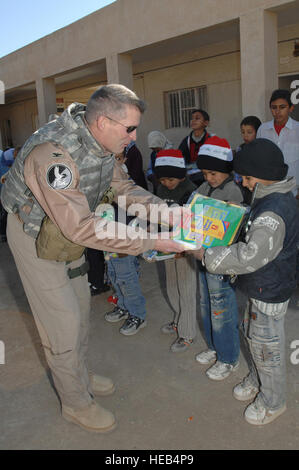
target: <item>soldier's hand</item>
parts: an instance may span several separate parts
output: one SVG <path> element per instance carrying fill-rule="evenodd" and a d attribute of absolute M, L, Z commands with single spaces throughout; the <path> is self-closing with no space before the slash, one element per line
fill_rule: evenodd
<path fill-rule="evenodd" d="M 158 238 L 155 243 L 154 249 L 158 251 L 167 252 L 171 252 L 180 253 L 186 250 L 185 249 L 185 248 L 180 244 L 170 238 L 171 234 L 170 233 L 168 238 L 165 237 L 166 233 L 163 233 L 163 240 L 162 238 Z"/>

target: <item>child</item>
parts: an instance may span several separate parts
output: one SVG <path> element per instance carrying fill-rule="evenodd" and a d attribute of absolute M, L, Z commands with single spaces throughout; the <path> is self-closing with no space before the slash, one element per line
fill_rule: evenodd
<path fill-rule="evenodd" d="M 105 257 L 107 265 L 107 275 L 113 286 L 117 300 L 116 305 L 113 310 L 105 314 L 105 320 L 111 323 L 116 323 L 120 321 L 125 320 L 119 331 L 123 335 L 128 336 L 135 335 L 138 331 L 146 326 L 146 302 L 142 292 L 139 280 L 140 269 L 138 257 L 131 255 L 105 252 Z M 124 152 L 114 156 L 117 162 L 116 164 L 121 166 L 124 171 L 128 174 L 128 170 L 125 164 L 126 159 Z M 115 205 L 115 218 L 118 219 L 120 209 Z M 127 224 L 131 221 L 127 216 Z"/>
<path fill-rule="evenodd" d="M 180 151 L 181 150 L 185 160 L 187 168 L 187 173 L 190 173 L 190 178 L 198 187 L 204 180 L 203 175 L 198 169 L 196 165 L 198 154 L 200 148 L 210 136 L 206 129 L 210 122 L 210 118 L 207 112 L 201 109 L 193 109 L 191 116 L 191 124 L 192 132 L 186 137 L 182 141 L 179 147 Z"/>
<path fill-rule="evenodd" d="M 255 116 L 247 116 L 242 120 L 240 125 L 241 133 L 243 140 L 243 144 L 241 144 L 240 149 L 245 145 L 249 143 L 253 140 L 255 140 L 257 132 L 261 124 L 261 122 L 259 118 Z"/>
<path fill-rule="evenodd" d="M 129 336 L 133 335 L 146 326 L 146 306 L 145 299 L 142 293 L 139 281 L 139 262 L 137 257 L 132 255 L 119 254 L 115 253 L 106 253 L 105 257 L 107 264 L 107 272 L 109 279 L 112 283 L 117 297 L 117 304 L 113 310 L 104 315 L 107 322 L 114 323 L 125 320 L 119 331 L 122 335 Z"/>
<path fill-rule="evenodd" d="M 242 120 L 240 125 L 241 133 L 243 139 L 243 143 L 237 148 L 236 152 L 240 151 L 244 146 L 249 143 L 256 138 L 257 132 L 261 124 L 261 122 L 259 118 L 255 116 L 247 116 Z M 241 176 L 234 172 L 234 178 L 235 182 L 241 186 L 244 198 L 244 202 L 249 205 L 251 201 L 251 192 L 246 188 L 242 187 L 242 180 Z"/>
<path fill-rule="evenodd" d="M 299 201 L 299 191 L 298 187 L 299 183 L 299 122 L 291 118 L 290 115 L 294 109 L 291 99 L 291 94 L 289 90 L 277 89 L 272 94 L 270 100 L 270 109 L 274 120 L 263 123 L 258 130 L 257 137 L 266 138 L 277 144 L 283 153 L 284 159 L 288 167 L 288 176 L 292 176 L 296 179 L 297 187 L 293 189 L 293 193 Z"/>
<path fill-rule="evenodd" d="M 159 184 L 156 177 L 154 172 L 155 162 L 157 154 L 160 150 L 164 150 L 168 149 L 173 148 L 172 144 L 161 131 L 151 131 L 148 135 L 147 140 L 148 138 L 148 146 L 151 151 L 148 167 L 146 173 L 146 177 L 153 187 L 153 193 L 156 194 L 158 184 Z"/>
<path fill-rule="evenodd" d="M 198 353 L 195 360 L 204 365 L 216 362 L 205 372 L 211 380 L 222 380 L 226 378 L 238 367 L 240 350 L 238 324 L 238 308 L 234 289 L 230 283 L 230 277 L 216 274 L 209 273 L 198 262 L 199 273 L 200 299 L 201 314 L 208 350 Z M 197 164 L 202 171 L 206 180 L 197 191 L 202 195 L 229 202 L 241 203 L 243 199 L 242 191 L 234 181 L 232 170 L 232 151 L 227 141 L 216 136 L 208 138 L 200 149 Z"/>
<path fill-rule="evenodd" d="M 174 312 L 174 318 L 172 322 L 162 326 L 161 331 L 165 334 L 178 334 L 177 338 L 171 346 L 170 351 L 175 352 L 186 351 L 193 341 L 196 334 L 196 300 L 195 296 L 196 288 L 196 272 L 194 268 L 194 259 L 190 256 L 182 257 L 171 259 L 165 261 L 167 293 L 170 303 Z M 173 149 L 158 151 L 155 163 L 154 172 L 160 183 L 157 189 L 157 196 L 166 201 L 168 205 L 175 204 L 181 205 L 185 204 L 196 187 L 189 179 L 186 175 L 186 168 L 183 156 L 180 150 Z"/>
<path fill-rule="evenodd" d="M 243 274 L 239 279 L 248 296 L 248 305 L 243 324 L 243 330 L 251 352 L 250 373 L 239 385 L 235 386 L 233 393 L 236 399 L 243 401 L 255 398 L 245 411 L 245 421 L 255 425 L 263 425 L 271 422 L 286 410 L 286 370 L 284 344 L 284 318 L 292 292 L 296 285 L 295 275 L 296 261 L 296 244 L 299 236 L 298 211 L 292 191 L 295 186 L 294 178 L 286 178 L 288 167 L 285 163 L 282 152 L 274 143 L 267 139 L 256 139 L 244 147 L 237 156 L 234 162 L 234 169 L 243 176 L 243 184 L 251 191 L 255 191 L 255 200 L 252 205 L 251 222 L 244 240 L 225 248 L 219 247 L 199 251 L 197 257 L 202 258 L 207 270 L 215 274 Z"/>

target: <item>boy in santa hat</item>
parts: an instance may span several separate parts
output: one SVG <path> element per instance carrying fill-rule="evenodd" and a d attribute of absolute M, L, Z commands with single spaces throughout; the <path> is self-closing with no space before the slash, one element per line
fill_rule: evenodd
<path fill-rule="evenodd" d="M 198 354 L 195 359 L 202 365 L 213 364 L 206 372 L 207 376 L 212 380 L 222 380 L 228 377 L 238 366 L 240 349 L 238 323 L 238 309 L 235 290 L 231 284 L 229 275 L 209 273 L 198 261 L 200 296 L 200 305 L 205 337 L 208 349 Z M 217 136 L 213 136 L 206 140 L 205 144 L 200 148 L 197 160 L 197 165 L 204 175 L 205 181 L 198 189 L 198 193 L 221 201 L 240 203 L 244 200 L 240 187 L 235 183 L 232 168 L 233 153 L 227 141 Z"/>
<path fill-rule="evenodd" d="M 174 334 L 178 336 L 171 346 L 170 350 L 173 352 L 179 352 L 186 351 L 193 342 L 196 335 L 196 282 L 195 259 L 191 256 L 186 255 L 165 260 L 167 293 L 170 304 L 174 312 L 174 317 L 172 321 L 162 326 L 161 332 L 165 334 Z M 160 150 L 156 157 L 154 172 L 156 177 L 160 183 L 157 189 L 157 196 L 164 200 L 168 205 L 177 204 L 182 205 L 186 204 L 192 192 L 196 190 L 197 186 L 188 179 L 186 172 L 186 167 L 182 151 L 175 149 Z"/>

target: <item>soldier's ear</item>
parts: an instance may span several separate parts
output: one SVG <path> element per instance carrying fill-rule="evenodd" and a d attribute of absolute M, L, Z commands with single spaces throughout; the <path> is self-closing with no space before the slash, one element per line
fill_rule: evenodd
<path fill-rule="evenodd" d="M 99 130 L 103 130 L 105 126 L 106 118 L 105 116 L 99 116 L 97 119 L 97 126 Z"/>

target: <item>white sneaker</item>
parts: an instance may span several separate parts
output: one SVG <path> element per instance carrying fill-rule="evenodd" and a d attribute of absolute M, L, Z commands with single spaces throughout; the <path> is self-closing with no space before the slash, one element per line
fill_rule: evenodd
<path fill-rule="evenodd" d="M 240 401 L 246 401 L 255 398 L 258 392 L 258 388 L 249 381 L 249 376 L 246 376 L 241 383 L 237 384 L 233 389 L 233 397 Z"/>
<path fill-rule="evenodd" d="M 197 354 L 195 357 L 196 361 L 200 362 L 199 363 L 204 365 L 209 364 L 216 361 L 216 351 L 208 349 L 208 350 L 202 352 Z"/>
<path fill-rule="evenodd" d="M 217 380 L 217 381 L 226 379 L 229 375 L 239 367 L 239 362 L 238 362 L 234 365 L 217 361 L 213 366 L 206 371 L 206 375 L 212 380 Z"/>
<path fill-rule="evenodd" d="M 276 410 L 271 409 L 267 409 L 264 405 L 260 400 L 257 399 L 247 407 L 244 414 L 245 420 L 249 423 L 255 425 L 264 425 L 270 423 L 283 413 L 286 409 L 286 405 L 284 405 L 280 408 Z"/>

